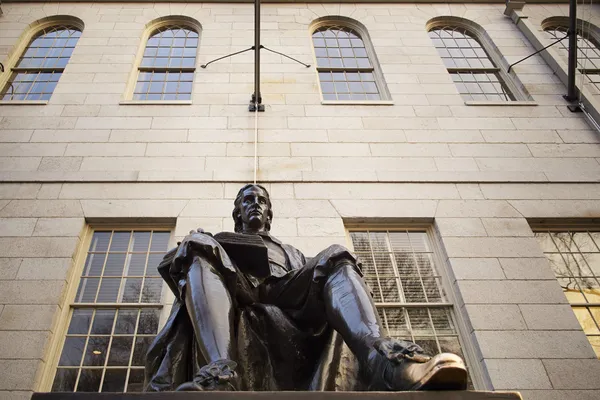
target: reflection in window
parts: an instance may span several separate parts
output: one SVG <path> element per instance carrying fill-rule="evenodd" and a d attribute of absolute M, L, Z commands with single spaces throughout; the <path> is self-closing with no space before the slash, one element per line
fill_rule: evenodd
<path fill-rule="evenodd" d="M 81 30 L 72 26 L 55 26 L 41 30 L 28 46 L 12 70 L 12 74 L 2 93 L 2 100 L 49 100 L 68 62 L 78 40 L 81 35 Z"/>
<path fill-rule="evenodd" d="M 578 67 L 579 71 L 587 77 L 589 81 L 598 89 L 600 89 L 600 47 L 596 41 L 586 32 L 581 30 L 581 27 L 578 23 L 577 30 L 577 53 Z M 554 41 L 566 37 L 569 27 L 560 25 L 554 27 L 546 28 L 545 31 L 548 35 L 550 39 Z M 556 48 L 568 60 L 568 39 L 564 39 Z"/>
<path fill-rule="evenodd" d="M 586 334 L 598 358 L 600 358 L 600 232 L 581 231 L 581 232 L 566 231 L 564 232 L 539 232 L 535 234 L 567 298 L 582 328 Z"/>
<path fill-rule="evenodd" d="M 139 73 L 133 96 L 133 100 L 191 100 L 193 78 L 196 62 L 196 55 L 199 37 L 198 33 L 188 28 L 173 26 L 166 26 L 158 30 L 148 39 L 141 63 L 139 67 Z"/>
<path fill-rule="evenodd" d="M 170 231 L 96 231 L 93 235 L 72 311 L 70 321 L 51 391 L 106 392 L 134 392 L 143 390 L 145 354 L 158 330 L 162 284 L 156 268 L 167 249 Z"/>
<path fill-rule="evenodd" d="M 466 100 L 475 100 L 510 101 L 515 99 L 508 89 L 501 76 L 500 69 L 494 63 L 478 40 L 467 29 L 451 26 L 435 27 L 429 31 L 429 35 L 448 70 L 461 96 Z"/>
<path fill-rule="evenodd" d="M 347 27 L 339 27 L 329 26 L 320 28 L 313 33 L 312 37 L 317 63 L 322 94 L 324 100 L 380 100 L 381 96 L 375 78 L 374 66 L 369 57 L 363 40 L 357 32 Z"/>
<path fill-rule="evenodd" d="M 354 250 L 362 264 L 362 271 L 366 282 L 371 289 L 386 335 L 400 339 L 413 341 L 425 349 L 428 354 L 437 354 L 443 352 L 449 352 L 459 355 L 464 359 L 452 311 L 452 305 L 448 304 L 441 285 L 441 277 L 437 272 L 431 246 L 426 231 L 368 231 L 350 231 Z"/>

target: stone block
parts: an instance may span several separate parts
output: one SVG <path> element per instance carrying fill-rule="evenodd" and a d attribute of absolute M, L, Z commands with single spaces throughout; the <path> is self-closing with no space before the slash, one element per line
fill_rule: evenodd
<path fill-rule="evenodd" d="M 81 204 L 86 218 L 113 218 L 117 217 L 138 218 L 147 218 L 151 217 L 162 218 L 176 218 L 182 211 L 188 202 L 184 200 L 86 200 L 82 200 Z"/>
<path fill-rule="evenodd" d="M 331 204 L 335 207 L 336 213 L 341 216 L 347 218 L 433 218 L 438 201 L 432 200 L 343 200 L 331 200 Z"/>
<path fill-rule="evenodd" d="M 5 217 L 77 217 L 83 215 L 79 201 L 73 200 L 13 200 L 6 206 L 0 210 L 0 216 Z"/>
<path fill-rule="evenodd" d="M 576 199 L 583 200 L 600 199 L 600 185 L 591 185 L 569 184 L 554 183 L 550 184 L 546 183 L 540 183 L 533 185 L 518 185 L 506 183 L 507 184 L 482 184 L 481 189 L 486 198 L 491 199 L 530 200 L 559 200 Z"/>
<path fill-rule="evenodd" d="M 36 258 L 23 258 L 18 274 L 16 279 L 25 280 L 66 280 L 68 277 L 68 272 L 72 265 L 72 258 L 48 258 L 44 259 Z"/>
<path fill-rule="evenodd" d="M 223 230 L 222 217 L 189 218 L 185 218 L 181 217 L 177 218 L 177 222 L 175 227 L 175 231 L 174 235 L 178 237 L 186 236 L 191 230 L 195 230 L 201 228 L 206 231 L 214 234 Z"/>
<path fill-rule="evenodd" d="M 519 307 L 529 330 L 578 330 L 580 326 L 570 305 L 562 304 L 545 305 L 541 304 L 520 304 Z"/>
<path fill-rule="evenodd" d="M 0 359 L 38 359 L 42 358 L 46 344 L 50 335 L 50 332 L 44 331 L 8 331 L 0 330 Z"/>
<path fill-rule="evenodd" d="M 312 236 L 305 236 L 303 237 L 278 237 L 283 243 L 290 244 L 303 252 L 306 257 L 314 257 L 321 251 L 334 244 L 338 244 L 343 246 L 347 246 L 346 237 L 344 236 L 328 236 L 324 237 Z"/>
<path fill-rule="evenodd" d="M 528 329 L 517 305 L 490 305 L 492 304 L 478 305 L 471 304 L 465 306 L 469 319 L 474 330 L 486 330 L 499 331 L 506 330 L 511 331 Z"/>
<path fill-rule="evenodd" d="M 6 142 L 4 143 L 13 142 L 29 142 L 32 135 L 34 131 L 32 130 L 14 129 L 16 130 L 0 130 L 0 142 Z"/>
<path fill-rule="evenodd" d="M 449 157 L 441 158 L 438 157 L 434 159 L 438 170 L 441 171 L 479 171 L 479 167 L 473 158 L 468 158 L 464 157 L 458 158 L 453 158 Z"/>
<path fill-rule="evenodd" d="M 60 192 L 62 188 L 62 184 L 58 183 L 44 183 L 41 187 L 36 197 L 38 199 L 58 199 Z"/>
<path fill-rule="evenodd" d="M 552 386 L 541 361 L 537 359 L 523 359 L 515 360 L 493 359 L 488 359 L 485 362 L 489 375 L 495 390 L 504 390 L 508 389 L 512 390 L 529 389 L 551 389 Z"/>
<path fill-rule="evenodd" d="M 535 358 L 563 359 L 568 358 L 577 358 L 584 362 L 588 359 L 596 359 L 594 353 L 583 331 L 529 331 L 521 330 L 519 331 L 476 331 L 475 334 L 484 358 L 520 359 Z"/>
<path fill-rule="evenodd" d="M 0 390 L 0 398 L 2 398 L 5 400 L 30 400 L 33 393 L 34 392 L 28 391 L 4 391 Z"/>
<path fill-rule="evenodd" d="M 538 258 L 502 258 L 499 260 L 505 275 L 509 279 L 541 279 L 539 280 L 547 279 L 551 280 L 555 278 L 553 271 L 552 271 L 547 259 L 543 256 Z"/>
<path fill-rule="evenodd" d="M 55 280 L 49 281 L 0 281 L 0 303 L 7 305 L 16 304 L 20 305 L 33 304 L 37 305 L 41 304 L 52 305 L 60 304 L 62 298 L 61 294 L 65 285 L 64 281 Z"/>
<path fill-rule="evenodd" d="M 355 156 L 359 157 L 362 156 L 370 156 L 371 152 L 367 143 L 330 143 L 326 144 L 312 143 L 291 143 L 291 156 L 346 156 L 350 157 Z"/>
<path fill-rule="evenodd" d="M 450 150 L 447 144 L 437 143 L 439 144 L 429 143 L 380 143 L 376 144 L 370 144 L 371 151 L 373 156 L 387 156 L 396 157 L 400 156 L 409 157 L 452 157 Z"/>
<path fill-rule="evenodd" d="M 488 235 L 498 237 L 506 236 L 511 237 L 529 237 L 533 236 L 530 226 L 524 218 L 482 218 L 482 222 Z"/>
<path fill-rule="evenodd" d="M 76 248 L 78 239 L 76 238 L 32 237 L 23 237 L 19 238 L 7 237 L 0 237 L 0 254 L 6 257 L 71 257 Z"/>
<path fill-rule="evenodd" d="M 151 128 L 160 130 L 167 129 L 193 129 L 201 126 L 204 129 L 227 129 L 227 117 L 182 117 L 175 119 L 171 117 L 153 117 Z M 139 129 L 139 127 L 126 127 L 122 126 L 114 129 Z M 140 129 L 148 128 L 151 126 L 145 126 Z"/>
<path fill-rule="evenodd" d="M 47 142 L 51 143 L 64 142 L 106 142 L 111 134 L 111 130 L 93 129 L 80 130 L 78 129 L 73 129 L 53 130 L 42 129 L 34 131 L 31 141 L 34 142 Z"/>
<path fill-rule="evenodd" d="M 83 158 L 81 157 L 43 157 L 38 167 L 38 171 L 79 171 Z"/>
<path fill-rule="evenodd" d="M 276 237 L 285 237 L 294 236 L 292 237 L 298 236 L 298 226 L 296 218 L 279 218 L 275 217 L 274 223 L 271 229 L 271 233 Z M 339 232 L 336 233 L 339 234 Z"/>
<path fill-rule="evenodd" d="M 561 137 L 557 134 L 555 130 L 549 130 L 517 130 L 513 131 L 499 130 L 487 130 L 481 132 L 486 142 L 505 143 L 561 143 Z"/>
<path fill-rule="evenodd" d="M 233 204 L 231 200 L 227 199 L 228 200 L 190 200 L 178 215 L 181 217 L 221 217 L 230 216 L 233 209 Z"/>
<path fill-rule="evenodd" d="M 65 156 L 144 156 L 146 149 L 146 144 L 142 143 L 71 143 L 68 144 L 65 152 Z"/>
<path fill-rule="evenodd" d="M 494 217 L 499 218 L 516 217 L 520 217 L 519 213 L 506 201 L 480 200 L 441 200 L 436 211 L 436 218 L 461 217 Z"/>
<path fill-rule="evenodd" d="M 0 258 L 0 280 L 11 280 L 16 278 L 20 264 L 21 264 L 22 260 L 21 258 L 6 258 L 2 257 L 4 258 Z"/>
<path fill-rule="evenodd" d="M 0 390 L 34 390 L 35 380 L 38 370 L 41 366 L 38 360 L 31 359 L 33 360 L 0 360 L 0 368 L 3 372 L 0 376 Z"/>
<path fill-rule="evenodd" d="M 449 261 L 455 277 L 459 280 L 501 280 L 506 278 L 497 259 L 495 258 L 451 258 Z"/>
<path fill-rule="evenodd" d="M 573 130 L 585 130 L 590 128 L 583 118 L 511 118 L 512 122 L 517 129 L 533 130 L 538 129 L 546 130 L 550 129 Z M 493 128 L 498 129 L 498 126 Z"/>
<path fill-rule="evenodd" d="M 532 156 L 527 146 L 522 144 L 449 144 L 450 150 L 453 156 L 458 157 L 530 157 Z"/>
<path fill-rule="evenodd" d="M 36 218 L 0 218 L 0 236 L 31 236 L 37 220 Z"/>
<path fill-rule="evenodd" d="M 596 172 L 600 171 L 600 164 L 596 163 L 594 159 L 584 158 L 499 158 L 477 158 L 477 163 L 482 171 L 501 171 L 508 172 L 512 171 L 535 172 L 539 171 L 548 173 L 551 172 L 555 173 L 560 172 L 579 172 L 583 171 Z"/>
<path fill-rule="evenodd" d="M 78 117 L 75 127 L 77 129 L 81 129 L 85 130 L 90 129 L 118 129 L 122 130 L 131 129 L 149 129 L 152 124 L 152 117 Z M 172 125 L 170 128 L 175 129 Z"/>
<path fill-rule="evenodd" d="M 184 129 L 154 130 L 145 129 L 147 130 L 127 130 L 113 129 L 110 133 L 110 137 L 107 141 L 114 142 L 164 142 L 185 142 L 188 135 L 188 130 Z"/>
<path fill-rule="evenodd" d="M 341 218 L 297 218 L 298 234 L 300 236 L 343 236 L 345 232 L 345 229 Z"/>
<path fill-rule="evenodd" d="M 520 304 L 524 303 L 535 304 L 566 304 L 567 301 L 557 281 L 505 281 L 483 280 L 465 280 L 457 283 L 465 304 Z"/>
<path fill-rule="evenodd" d="M 361 131 L 349 130 L 351 131 L 345 130 L 330 129 L 326 131 L 329 142 L 364 142 L 367 137 L 369 143 L 393 143 L 406 142 L 406 137 L 403 131 L 398 129 L 359 130 Z"/>
<path fill-rule="evenodd" d="M 312 164 L 313 170 L 322 170 L 333 171 L 337 170 L 354 171 L 387 171 L 438 171 L 433 158 L 418 157 L 414 158 L 410 157 L 312 157 Z"/>
<path fill-rule="evenodd" d="M 258 153 L 259 157 L 268 156 L 284 156 L 288 157 L 291 155 L 290 148 L 290 144 L 286 143 L 258 143 Z M 227 143 L 226 155 L 235 157 L 242 156 L 254 156 L 254 143 Z"/>
<path fill-rule="evenodd" d="M 454 199 L 458 198 L 458 193 L 455 186 L 451 184 L 407 184 L 399 183 L 395 184 L 385 183 L 334 183 L 330 184 L 316 183 L 298 183 L 294 185 L 296 198 L 301 199 L 343 199 L 347 200 L 356 199 L 376 199 L 380 200 L 409 199 Z"/>
<path fill-rule="evenodd" d="M 60 196 L 61 199 L 187 199 L 191 198 L 198 199 L 217 199 L 223 197 L 223 184 L 219 183 L 171 183 L 167 185 L 163 183 L 140 183 L 136 184 L 126 183 L 109 183 L 87 184 L 84 185 L 68 183 L 64 184 Z"/>
<path fill-rule="evenodd" d="M 79 236 L 85 224 L 85 220 L 82 218 L 39 218 L 32 236 Z"/>
<path fill-rule="evenodd" d="M 458 184 L 456 185 L 460 195 L 460 199 L 468 200 L 483 199 L 484 197 L 479 184 L 470 184 L 467 183 L 463 184 Z"/>
<path fill-rule="evenodd" d="M 449 257 L 482 257 L 486 258 L 493 257 L 541 257 L 542 253 L 538 243 L 534 238 L 485 237 L 448 237 L 443 239 L 444 245 Z"/>
<path fill-rule="evenodd" d="M 214 143 L 210 144 L 204 143 L 149 143 L 145 154 L 148 156 L 165 156 L 182 157 L 193 156 L 226 156 L 226 143 Z"/>
<path fill-rule="evenodd" d="M 600 148 L 597 146 L 591 146 L 588 144 L 529 144 L 528 147 L 534 157 L 579 157 L 583 158 L 588 157 L 600 157 Z"/>
<path fill-rule="evenodd" d="M 542 361 L 552 384 L 555 389 L 600 389 L 600 364 L 597 359 L 581 360 L 583 359 L 566 359 L 558 360 L 548 359 Z M 589 352 L 593 354 L 590 346 Z"/>
<path fill-rule="evenodd" d="M 546 218 L 550 215 L 554 218 L 592 218 L 600 214 L 600 202 L 596 200 L 512 200 L 508 202 L 524 217 L 529 218 Z"/>
<path fill-rule="evenodd" d="M 59 305 L 6 305 L 0 317 L 0 329 L 11 331 L 51 331 L 58 316 L 59 312 Z M 41 353 L 36 356 L 41 356 Z"/>
<path fill-rule="evenodd" d="M 460 132 L 447 130 L 439 130 L 435 129 L 408 129 L 404 130 L 404 133 L 408 142 L 432 142 L 436 143 L 440 142 L 451 143 L 461 143 L 484 142 L 483 137 L 479 130 L 469 130 Z"/>
<path fill-rule="evenodd" d="M 460 237 L 465 236 L 487 236 L 486 231 L 480 219 L 478 218 L 436 218 L 435 222 L 442 237 L 452 236 L 456 236 Z"/>
<path fill-rule="evenodd" d="M 41 161 L 41 157 L 0 157 L 0 171 L 35 171 L 38 167 Z"/>
<path fill-rule="evenodd" d="M 452 130 L 476 130 L 499 129 L 514 130 L 515 126 L 510 118 L 457 118 L 439 117 L 437 120 L 441 129 Z"/>
<path fill-rule="evenodd" d="M 37 183 L 2 183 L 0 186 L 0 199 L 35 199 L 37 194 L 40 189 L 41 185 Z"/>

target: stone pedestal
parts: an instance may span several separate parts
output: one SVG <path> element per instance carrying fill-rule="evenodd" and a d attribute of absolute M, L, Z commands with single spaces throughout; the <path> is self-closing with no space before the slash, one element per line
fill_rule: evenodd
<path fill-rule="evenodd" d="M 515 392 L 454 391 L 445 391 L 443 392 L 173 392 L 151 393 L 35 393 L 31 400 L 281 400 L 418 400 L 522 400 L 521 396 Z"/>

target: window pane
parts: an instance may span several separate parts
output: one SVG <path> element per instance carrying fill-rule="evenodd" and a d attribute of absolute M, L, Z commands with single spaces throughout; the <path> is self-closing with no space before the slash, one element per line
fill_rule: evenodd
<path fill-rule="evenodd" d="M 78 372 L 78 369 L 70 369 L 58 368 L 54 380 L 53 385 L 51 390 L 55 392 L 70 392 L 74 391 Z"/>
<path fill-rule="evenodd" d="M 77 310 L 74 310 L 72 315 L 71 322 L 68 329 L 68 334 L 86 334 L 88 333 L 93 314 L 93 310 L 81 309 Z"/>
<path fill-rule="evenodd" d="M 107 369 L 104 378 L 102 386 L 102 392 L 123 392 L 127 375 L 127 369 Z"/>
<path fill-rule="evenodd" d="M 77 387 L 77 392 L 97 392 L 99 391 L 102 374 L 103 370 L 96 368 L 94 369 L 82 369 L 81 373 Z"/>
<path fill-rule="evenodd" d="M 79 366 L 81 362 L 83 351 L 85 347 L 86 339 L 85 337 L 68 337 L 65 341 L 59 362 L 59 366 Z"/>

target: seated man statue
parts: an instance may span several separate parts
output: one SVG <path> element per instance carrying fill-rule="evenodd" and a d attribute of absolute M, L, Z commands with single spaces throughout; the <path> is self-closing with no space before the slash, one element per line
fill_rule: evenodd
<path fill-rule="evenodd" d="M 187 235 L 177 248 L 168 253 L 158 268 L 176 297 L 171 316 L 151 346 L 147 356 L 145 391 L 260 390 L 315 390 L 332 389 L 315 383 L 335 362 L 329 355 L 335 346 L 330 339 L 333 334 L 340 336 L 356 357 L 364 390 L 381 391 L 466 389 L 467 374 L 463 361 L 456 355 L 443 353 L 430 358 L 416 343 L 385 337 L 371 294 L 363 280 L 357 259 L 350 251 L 338 244 L 329 247 L 308 261 L 300 251 L 281 242 L 269 234 L 273 216 L 269 194 L 261 185 L 245 185 L 239 192 L 234 202 L 235 233 L 209 234 L 200 229 Z"/>

